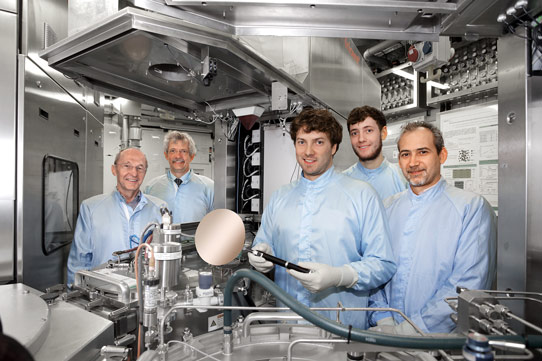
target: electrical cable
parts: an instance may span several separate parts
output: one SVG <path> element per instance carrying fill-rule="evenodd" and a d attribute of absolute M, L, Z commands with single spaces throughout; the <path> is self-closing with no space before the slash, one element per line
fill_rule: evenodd
<path fill-rule="evenodd" d="M 259 174 L 259 170 L 257 169 L 252 172 L 248 174 L 247 175 L 246 169 L 246 165 L 247 165 L 250 158 L 246 157 L 243 163 L 243 175 L 246 177 L 251 177 L 251 176 Z"/>
<path fill-rule="evenodd" d="M 292 182 L 294 175 L 296 172 L 297 169 L 298 171 L 299 164 L 300 163 L 296 162 L 292 173 L 290 179 L 290 183 Z M 297 178 L 298 180 L 299 178 L 299 174 Z"/>

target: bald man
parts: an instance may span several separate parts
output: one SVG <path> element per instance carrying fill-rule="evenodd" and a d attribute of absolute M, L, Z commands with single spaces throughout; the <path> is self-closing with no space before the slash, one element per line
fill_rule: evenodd
<path fill-rule="evenodd" d="M 140 241 L 139 236 L 149 222 L 161 222 L 160 208 L 162 205 L 167 206 L 165 202 L 155 197 L 143 194 L 140 190 L 147 168 L 147 160 L 145 156 L 138 148 L 128 148 L 118 153 L 111 168 L 113 175 L 117 177 L 116 189 L 111 193 L 94 196 L 82 202 L 68 261 L 68 285 L 73 284 L 75 271 L 95 268 L 113 258 L 112 253 L 116 251 L 128 249 L 138 245 Z"/>

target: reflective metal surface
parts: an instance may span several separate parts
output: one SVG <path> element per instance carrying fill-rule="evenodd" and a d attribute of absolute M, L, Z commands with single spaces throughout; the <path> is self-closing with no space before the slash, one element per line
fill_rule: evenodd
<path fill-rule="evenodd" d="M 47 287 L 64 281 L 64 273 L 69 247 L 65 247 L 45 257 L 42 250 L 41 228 L 42 211 L 41 207 L 42 181 L 42 162 L 45 155 L 49 154 L 76 162 L 79 166 L 80 179 L 85 179 L 88 172 L 93 170 L 85 169 L 86 129 L 86 112 L 72 97 L 61 88 L 27 57 L 19 66 L 19 70 L 25 73 L 25 77 L 20 90 L 24 90 L 20 96 L 22 108 L 18 115 L 18 123 L 21 131 L 18 143 L 18 155 L 22 160 L 21 189 L 22 193 L 19 199 L 21 208 L 18 215 L 18 235 L 20 239 L 18 253 L 22 255 L 22 279 L 17 279 L 32 287 L 43 290 Z"/>
<path fill-rule="evenodd" d="M 288 346 L 297 339 L 310 339 L 318 342 L 310 344 L 306 343 L 296 346 L 293 352 L 294 360 L 337 360 L 346 359 L 346 352 L 335 350 L 328 335 L 325 331 L 309 325 L 298 325 L 270 324 L 268 325 L 251 325 L 249 337 L 242 337 L 242 327 L 238 326 L 234 332 L 234 345 L 231 355 L 225 355 L 222 350 L 222 341 L 224 337 L 222 331 L 210 333 L 195 337 L 190 343 L 194 348 L 190 348 L 182 345 L 177 346 L 173 340 L 167 360 L 202 360 L 207 358 L 199 350 L 219 360 L 284 360 L 288 352 Z"/>
<path fill-rule="evenodd" d="M 153 247 L 156 259 L 156 274 L 160 279 L 160 286 L 165 287 L 169 289 L 177 285 L 178 283 L 179 272 L 181 264 L 182 250 L 181 244 L 177 242 L 166 242 L 168 243 L 153 244 Z"/>
<path fill-rule="evenodd" d="M 3 10 L 15 13 L 18 11 L 17 1 L 15 0 L 0 0 L 0 10 Z"/>
<path fill-rule="evenodd" d="M 3 77 L 0 87 L 0 130 L 0 150 L 2 155 L 4 170 L 0 182 L 0 232 L 1 236 L 0 247 L 0 283 L 14 279 L 14 261 L 13 257 L 15 245 L 14 240 L 15 223 L 14 219 L 16 190 L 15 186 L 16 178 L 16 85 L 17 39 L 17 15 L 0 10 L 0 42 L 2 46 L 0 60 L 0 67 L 3 71 Z M 1 5 L 9 2 L 3 1 Z"/>
<path fill-rule="evenodd" d="M 527 199 L 527 265 L 526 273 L 528 276 L 526 280 L 526 291 L 539 292 L 542 290 L 542 282 L 541 278 L 536 276 L 542 273 L 542 221 L 542 210 L 540 206 L 542 203 L 542 194 L 540 191 L 540 181 L 542 178 L 542 169 L 540 166 L 540 162 L 542 155 L 542 143 L 539 141 L 542 136 L 542 125 L 540 121 L 540 116 L 542 112 L 542 76 L 532 77 L 527 79 L 528 104 L 527 113 L 527 130 L 529 137 L 528 145 L 527 168 L 527 185 L 529 192 Z M 533 302 L 530 302 L 526 304 L 526 316 L 528 320 L 538 325 L 542 325 L 542 315 Z"/>
<path fill-rule="evenodd" d="M 100 22 L 95 26 L 57 43 L 48 48 L 40 54 L 51 66 L 76 77 L 85 76 L 81 81 L 89 81 L 97 87 L 107 88 L 112 92 L 132 99 L 145 98 L 146 102 L 186 112 L 194 110 L 201 112 L 209 111 L 239 97 L 248 98 L 269 94 L 272 81 L 279 80 L 310 103 L 319 100 L 304 91 L 299 83 L 283 72 L 277 70 L 264 59 L 254 54 L 229 34 L 185 22 L 175 18 L 132 8 L 125 8 L 116 14 Z M 191 81 L 173 82 L 150 75 L 149 67 L 155 64 L 169 64 L 181 66 L 191 78 Z M 205 86 L 201 74 L 205 71 L 202 67 L 203 55 L 208 49 L 210 57 L 217 60 L 217 73 L 213 78 L 209 86 Z"/>
<path fill-rule="evenodd" d="M 69 360 L 77 361 L 88 360 L 97 360 L 102 346 L 115 344 L 113 322 L 73 305 L 57 300 L 54 304 L 50 305 L 50 318 L 49 316 L 50 330 L 48 336 L 41 347 L 34 355 L 35 361 L 46 361 Z"/>
<path fill-rule="evenodd" d="M 235 205 L 236 197 L 235 193 L 236 181 L 236 149 L 235 142 L 230 142 L 224 134 L 220 120 L 215 123 L 215 128 L 214 159 L 214 208 L 216 209 L 225 208 L 235 210 Z"/>
<path fill-rule="evenodd" d="M 47 66 L 47 62 L 38 56 L 38 52 L 44 49 L 45 23 L 51 34 L 50 37 L 55 37 L 57 41 L 64 38 L 68 35 L 66 19 L 68 15 L 66 2 L 57 0 L 25 0 L 20 16 L 21 24 L 21 53 L 29 57 L 45 72 L 72 95 L 76 99 L 83 105 L 85 100 L 84 93 L 84 88 L 79 85 L 72 79 L 67 78 L 61 73 Z"/>
<path fill-rule="evenodd" d="M 102 109 L 102 116 L 101 120 L 96 119 L 92 114 L 88 112 L 85 114 L 86 118 L 86 134 L 85 157 L 85 177 L 81 186 L 82 191 L 80 195 L 80 201 L 101 193 L 103 189 L 103 182 L 104 164 L 103 160 L 104 156 L 103 145 L 103 107 Z"/>
<path fill-rule="evenodd" d="M 498 48 L 508 50 L 499 52 L 498 67 L 499 126 L 498 130 L 499 148 L 499 165 L 498 184 L 499 206 L 498 239 L 497 285 L 498 289 L 507 290 L 507 289 L 523 291 L 526 289 L 527 273 L 527 241 L 529 236 L 527 232 L 528 221 L 527 212 L 536 211 L 539 206 L 530 208 L 527 199 L 536 196 L 535 189 L 528 189 L 527 176 L 530 165 L 525 161 L 530 155 L 530 151 L 527 145 L 528 139 L 534 135 L 530 133 L 527 123 L 527 111 L 528 89 L 526 85 L 526 42 L 512 35 L 508 35 L 499 39 Z M 523 316 L 523 310 L 514 309 L 516 314 Z"/>
<path fill-rule="evenodd" d="M 315 36 L 384 39 L 418 40 L 434 40 L 440 30 L 440 20 L 457 9 L 456 3 L 421 1 L 321 1 L 316 2 L 292 0 L 284 1 L 229 1 L 213 0 L 204 2 L 180 0 L 166 0 L 167 5 L 172 5 L 184 10 L 193 17 L 198 16 L 206 19 L 207 23 L 212 22 L 226 24 L 235 35 L 309 36 Z"/>
<path fill-rule="evenodd" d="M 44 342 L 49 333 L 50 325 L 49 314 L 49 309 L 46 303 L 30 288 L 21 284 L 14 284 L 0 286 L 0 317 L 2 321 L 3 332 L 19 341 L 23 345 L 33 354 L 37 352 Z"/>

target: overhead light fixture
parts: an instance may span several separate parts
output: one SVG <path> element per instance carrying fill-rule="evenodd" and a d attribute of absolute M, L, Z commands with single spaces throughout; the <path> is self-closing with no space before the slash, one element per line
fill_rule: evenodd
<path fill-rule="evenodd" d="M 258 119 L 263 113 L 265 109 L 259 106 L 252 106 L 248 107 L 233 109 L 232 110 L 235 115 L 241 122 L 246 129 L 249 130 L 251 129 Z"/>

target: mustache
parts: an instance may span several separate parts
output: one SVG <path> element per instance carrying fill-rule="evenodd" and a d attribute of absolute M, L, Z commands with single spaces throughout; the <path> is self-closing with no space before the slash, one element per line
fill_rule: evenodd
<path fill-rule="evenodd" d="M 409 173 L 414 172 L 424 171 L 426 170 L 425 168 L 415 167 L 411 167 L 407 169 L 408 174 Z"/>

